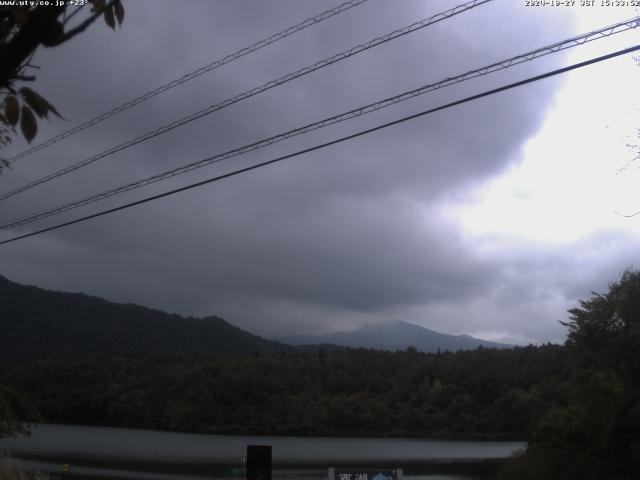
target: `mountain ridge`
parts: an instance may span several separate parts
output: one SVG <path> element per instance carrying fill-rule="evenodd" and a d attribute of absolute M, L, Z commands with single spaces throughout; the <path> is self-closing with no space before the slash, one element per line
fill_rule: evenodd
<path fill-rule="evenodd" d="M 272 337 L 276 341 L 297 346 L 306 345 L 331 344 L 344 347 L 361 348 L 370 348 L 386 350 L 404 350 L 412 346 L 420 351 L 427 352 L 467 350 L 474 349 L 480 346 L 488 348 L 512 348 L 512 345 L 478 339 L 467 334 L 455 335 L 446 334 L 408 322 L 399 320 L 378 325 L 368 324 L 351 331 L 341 331 L 317 335 L 292 335 Z"/>
<path fill-rule="evenodd" d="M 70 293 L 43 289 L 35 286 L 17 284 L 0 275 L 0 297 L 2 304 L 0 315 L 0 360 L 17 361 L 40 359 L 62 359 L 92 357 L 107 357 L 130 354 L 229 353 L 251 354 L 296 351 L 294 347 L 263 338 L 245 331 L 216 316 L 198 318 L 181 316 L 131 303 L 117 303 L 82 293 Z"/>
<path fill-rule="evenodd" d="M 283 352 L 311 352 L 319 349 L 370 348 L 385 350 L 404 350 L 411 346 L 423 352 L 451 351 L 474 349 L 480 346 L 491 348 L 510 348 L 510 345 L 476 339 L 468 335 L 448 335 L 407 322 L 400 321 L 379 325 L 365 325 L 351 332 L 336 332 L 325 335 L 302 335 L 284 336 L 268 339 L 252 334 L 216 316 L 200 317 L 183 316 L 131 303 L 117 303 L 83 293 L 73 293 L 49 290 L 34 286 L 17 284 L 0 274 L 0 298 L 2 302 L 0 313 L 0 361 L 19 361 L 39 359 L 62 359 L 115 356 L 133 354 L 155 354 L 168 355 L 186 353 L 247 354 L 273 354 Z"/>

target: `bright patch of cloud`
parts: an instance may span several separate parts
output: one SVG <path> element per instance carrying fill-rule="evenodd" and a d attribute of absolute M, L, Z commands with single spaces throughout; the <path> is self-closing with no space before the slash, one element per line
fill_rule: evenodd
<path fill-rule="evenodd" d="M 484 187 L 478 194 L 479 202 L 461 207 L 457 210 L 466 231 L 474 235 L 489 234 L 515 235 L 546 242 L 570 242 L 602 228 L 617 228 L 640 233 L 640 218 L 624 218 L 616 213 L 630 214 L 640 210 L 640 170 L 634 162 L 625 169 L 620 169 L 636 155 L 627 145 L 633 138 L 640 123 L 640 93 L 637 88 L 640 83 L 640 69 L 629 56 L 617 59 L 570 74 L 540 132 L 522 148 L 520 164 Z"/>

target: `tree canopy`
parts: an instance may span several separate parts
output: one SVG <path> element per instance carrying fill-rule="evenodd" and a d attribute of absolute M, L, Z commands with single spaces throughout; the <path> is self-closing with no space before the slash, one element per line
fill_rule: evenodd
<path fill-rule="evenodd" d="M 564 348 L 558 345 L 504 349 L 481 348 L 472 351 L 421 353 L 414 349 L 396 352 L 362 349 L 352 349 L 246 354 L 222 354 L 130 355 L 108 359 L 48 360 L 10 365 L 0 376 L 0 381 L 27 394 L 48 422 L 59 423 L 147 428 L 191 432 L 227 434 L 363 436 L 385 436 L 482 439 L 526 439 L 531 427 L 543 412 L 563 401 L 563 386 L 567 376 Z"/>
<path fill-rule="evenodd" d="M 566 405 L 554 405 L 542 418 L 533 429 L 527 454 L 509 467 L 514 469 L 503 478 L 583 480 L 600 479 L 619 480 L 636 479 L 640 466 L 640 272 L 628 270 L 602 294 L 593 293 L 589 300 L 581 301 L 578 307 L 571 309 L 569 322 L 564 323 L 570 332 L 566 344 L 572 372 Z"/>

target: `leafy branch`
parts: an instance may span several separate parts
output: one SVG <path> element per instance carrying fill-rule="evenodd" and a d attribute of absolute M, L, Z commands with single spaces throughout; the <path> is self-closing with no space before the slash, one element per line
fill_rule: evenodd
<path fill-rule="evenodd" d="M 16 135 L 18 126 L 20 132 L 29 143 L 34 139 L 38 131 L 38 119 L 46 118 L 51 113 L 60 118 L 64 118 L 59 112 L 45 97 L 29 87 L 16 87 L 16 82 L 33 82 L 37 77 L 29 70 L 38 68 L 30 63 L 38 46 L 53 47 L 58 46 L 70 40 L 83 32 L 101 16 L 111 29 L 122 25 L 125 13 L 121 0 L 89 0 L 89 15 L 74 26 L 70 21 L 86 8 L 80 6 L 67 15 L 67 6 L 30 6 L 17 5 L 0 7 L 0 149 L 11 143 L 12 136 Z M 0 158 L 0 171 L 8 163 Z"/>

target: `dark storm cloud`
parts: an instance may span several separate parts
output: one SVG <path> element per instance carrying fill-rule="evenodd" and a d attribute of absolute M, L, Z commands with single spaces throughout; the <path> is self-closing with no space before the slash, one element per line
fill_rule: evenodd
<path fill-rule="evenodd" d="M 558 339 L 555 322 L 533 321 L 536 301 L 553 307 L 575 293 L 583 288 L 571 275 L 550 277 L 544 273 L 559 254 L 531 247 L 542 258 L 537 265 L 531 255 L 482 257 L 451 220 L 438 214 L 439 202 L 465 194 L 469 187 L 497 175 L 519 158 L 522 145 L 539 129 L 561 79 L 538 84 L 453 109 L 195 191 L 2 248 L 2 274 L 15 280 L 63 290 L 83 291 L 118 301 L 130 301 L 187 314 L 219 314 L 240 326 L 261 333 L 323 331 L 398 317 L 450 332 L 496 332 L 533 340 Z M 573 34 L 567 14 L 525 11 L 515 3 L 498 1 L 252 98 L 105 160 L 5 203 L 2 218 L 11 218 L 148 175 L 228 149 L 565 38 Z M 115 33 L 97 24 L 78 41 L 39 54 L 41 89 L 72 122 L 43 124 L 40 140 L 226 54 L 333 5 L 325 2 L 191 2 L 184 4 L 168 2 L 128 2 L 124 29 Z M 453 6 L 452 2 L 372 2 L 180 87 L 18 163 L 1 181 L 8 189 L 306 65 L 361 42 Z M 446 89 L 356 121 L 297 138 L 213 168 L 207 168 L 124 197 L 133 199 L 341 136 L 542 71 L 563 61 L 558 56 Z M 121 204 L 120 198 L 106 201 L 101 207 Z M 526 272 L 517 278 L 508 271 Z"/>

